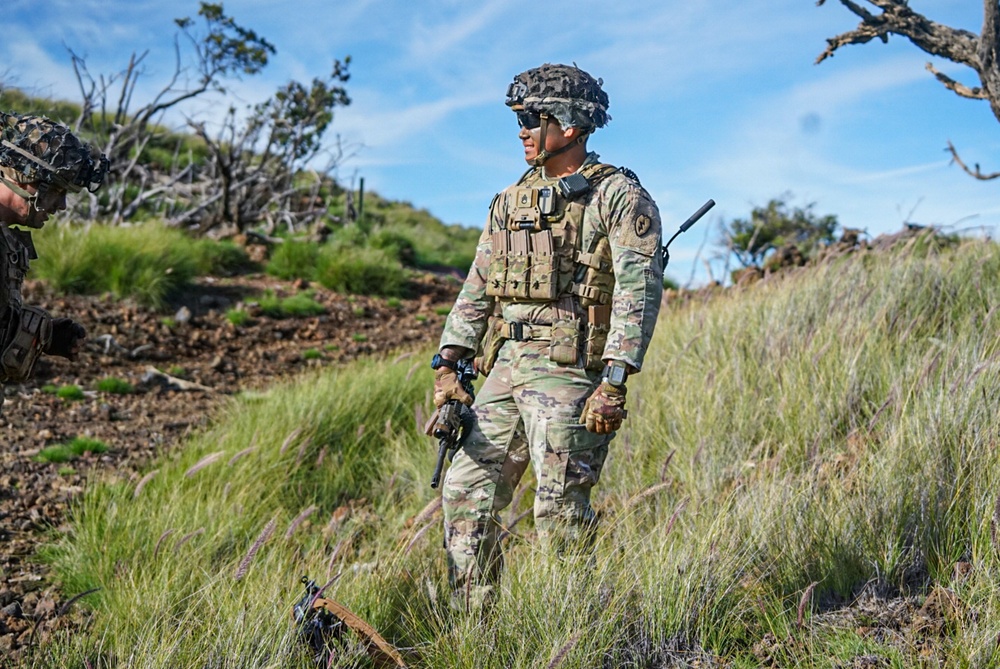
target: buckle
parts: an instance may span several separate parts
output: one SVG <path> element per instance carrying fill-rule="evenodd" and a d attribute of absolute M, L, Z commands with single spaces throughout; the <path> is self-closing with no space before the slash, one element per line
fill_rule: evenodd
<path fill-rule="evenodd" d="M 524 336 L 524 323 L 520 322 L 508 323 L 510 324 L 511 339 L 518 342 L 525 341 Z"/>

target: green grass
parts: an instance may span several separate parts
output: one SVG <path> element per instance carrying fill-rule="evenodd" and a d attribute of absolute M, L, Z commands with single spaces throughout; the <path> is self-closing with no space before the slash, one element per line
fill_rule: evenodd
<path fill-rule="evenodd" d="M 322 359 L 322 354 L 319 350 L 310 348 L 312 349 L 307 349 L 302 352 L 302 358 L 305 360 L 311 360 Z"/>
<path fill-rule="evenodd" d="M 70 384 L 58 387 L 55 392 L 56 396 L 66 401 L 80 401 L 85 399 L 84 391 L 78 386 Z"/>
<path fill-rule="evenodd" d="M 400 296 L 405 292 L 407 274 L 401 263 L 383 249 L 364 247 L 342 246 L 334 244 L 322 248 L 317 261 L 316 278 L 323 286 L 338 292 L 389 297 Z"/>
<path fill-rule="evenodd" d="M 225 316 L 228 321 L 233 325 L 237 327 L 241 327 L 250 323 L 252 319 L 249 313 L 245 309 L 231 308 L 226 311 Z"/>
<path fill-rule="evenodd" d="M 34 238 L 40 258 L 32 263 L 32 274 L 47 281 L 57 290 L 65 293 L 94 294 L 109 293 L 116 298 L 132 298 L 140 303 L 155 307 L 163 306 L 168 296 L 186 286 L 203 268 L 205 242 L 197 242 L 179 231 L 152 222 L 132 227 L 106 226 L 102 225 L 76 226 L 71 225 L 47 226 L 36 233 Z"/>
<path fill-rule="evenodd" d="M 110 294 L 117 299 L 130 298 L 142 304 L 158 308 L 164 306 L 168 298 L 191 283 L 195 277 L 206 275 L 228 275 L 254 268 L 244 250 L 231 242 L 192 238 L 179 230 L 168 228 L 156 222 L 149 222 L 134 226 L 74 225 L 47 226 L 33 235 L 40 257 L 32 263 L 32 275 L 45 280 L 57 291 L 73 294 Z"/>
<path fill-rule="evenodd" d="M 35 458 L 38 462 L 65 463 L 75 459 L 87 453 L 105 453 L 109 447 L 102 441 L 84 437 L 77 437 L 69 442 L 61 444 L 56 444 L 42 449 Z M 59 474 L 63 474 L 62 467 Z M 69 469 L 72 474 L 72 468 Z"/>
<path fill-rule="evenodd" d="M 314 275 L 320 248 L 317 243 L 288 239 L 283 243 L 276 245 L 272 252 L 266 267 L 267 273 L 286 280 L 301 278 L 311 279 Z"/>
<path fill-rule="evenodd" d="M 113 377 L 107 377 L 100 380 L 96 385 L 96 389 L 101 392 L 113 394 L 129 394 L 134 392 L 134 386 L 125 380 Z"/>
<path fill-rule="evenodd" d="M 280 297 L 272 291 L 266 291 L 259 301 L 261 312 L 270 317 L 278 319 L 319 315 L 326 312 L 326 308 L 314 299 L 310 290 L 287 297 Z"/>
<path fill-rule="evenodd" d="M 94 607 L 90 627 L 84 633 L 60 634 L 38 656 L 66 666 L 188 666 L 311 667 L 296 649 L 288 616 L 303 574 L 331 584 L 326 594 L 352 609 L 408 654 L 411 667 L 546 667 L 562 652 L 564 667 L 713 666 L 843 667 L 872 654 L 891 666 L 987 667 L 1000 661 L 995 620 L 1000 619 L 1000 547 L 993 538 L 1000 477 L 1000 323 L 1000 254 L 995 244 L 969 244 L 954 250 L 855 256 L 664 311 L 642 372 L 629 380 L 629 417 L 614 443 L 594 501 L 602 517 L 592 559 L 546 555 L 534 539 L 530 514 L 515 529 L 507 548 L 500 600 L 486 621 L 449 609 L 440 522 L 412 521 L 437 495 L 427 485 L 437 447 L 416 428 L 429 413 L 430 370 L 424 365 L 372 361 L 317 371 L 270 391 L 235 398 L 179 451 L 152 465 L 141 483 L 119 479 L 90 487 L 69 521 L 72 529 L 51 545 L 46 556 L 67 596 L 101 587 L 78 604 Z M 916 598 L 915 610 L 935 584 L 953 592 L 958 611 L 940 631 L 916 631 L 906 619 L 879 635 L 862 632 L 877 620 L 850 621 L 842 616 L 861 591 Z M 530 490 L 502 515 L 505 523 L 534 504 Z M 958 560 L 972 565 L 966 577 L 952 578 Z M 352 666 L 351 657 L 342 657 L 331 666 Z"/>

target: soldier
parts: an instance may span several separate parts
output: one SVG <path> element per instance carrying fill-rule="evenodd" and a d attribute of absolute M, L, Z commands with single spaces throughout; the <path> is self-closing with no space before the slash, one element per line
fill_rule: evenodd
<path fill-rule="evenodd" d="M 466 597 L 476 605 L 491 598 L 502 567 L 499 512 L 508 506 L 529 461 L 538 479 L 533 512 L 541 544 L 556 553 L 591 540 L 596 520 L 590 501 L 591 488 L 598 482 L 611 440 L 625 417 L 626 380 L 640 369 L 659 312 L 663 270 L 660 219 L 656 205 L 631 171 L 604 164 L 586 147 L 589 134 L 608 123 L 608 98 L 599 81 L 577 67 L 547 64 L 519 74 L 508 89 L 506 104 L 516 112 L 528 172 L 493 199 L 472 267 L 447 322 L 432 366 L 435 370 L 434 401 L 438 407 L 453 399 L 469 404 L 472 400 L 457 381 L 454 362 L 475 355 L 478 369 L 488 375 L 473 405 L 476 422 L 446 475 L 442 492 L 450 583 L 460 604 Z"/>
<path fill-rule="evenodd" d="M 51 318 L 43 309 L 23 304 L 21 288 L 30 260 L 37 258 L 29 231 L 14 226 L 40 229 L 49 215 L 66 208 L 66 193 L 85 189 L 95 193 L 108 169 L 107 159 L 74 136 L 66 127 L 42 117 L 13 115 L 0 112 L 0 282 L 0 408 L 3 402 L 3 384 L 24 382 L 30 377 L 35 363 L 41 353 L 75 359 L 87 332 L 82 326 L 69 318 Z"/>

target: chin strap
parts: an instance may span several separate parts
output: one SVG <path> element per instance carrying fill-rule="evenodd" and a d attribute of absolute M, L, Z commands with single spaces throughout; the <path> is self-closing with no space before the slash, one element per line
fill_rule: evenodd
<path fill-rule="evenodd" d="M 0 183 L 25 200 L 29 206 L 29 216 L 39 211 L 37 207 L 37 202 L 42 192 L 42 187 L 38 188 L 35 193 L 30 193 L 18 184 L 24 182 L 17 182 L 7 174 L 8 168 L 0 168 Z"/>
<path fill-rule="evenodd" d="M 550 152 L 545 149 L 546 141 L 547 128 L 550 117 L 549 113 L 539 113 L 541 123 L 540 128 L 539 145 L 541 149 L 532 161 L 532 165 L 536 167 L 542 167 L 549 158 L 559 155 L 569 150 L 575 146 L 584 143 L 591 133 L 590 130 L 583 132 L 577 139 L 554 151 Z"/>

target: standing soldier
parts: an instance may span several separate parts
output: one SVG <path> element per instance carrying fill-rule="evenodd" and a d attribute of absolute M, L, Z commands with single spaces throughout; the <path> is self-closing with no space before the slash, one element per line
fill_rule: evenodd
<path fill-rule="evenodd" d="M 35 362 L 42 353 L 75 359 L 86 333 L 82 326 L 69 318 L 52 318 L 43 309 L 23 304 L 21 288 L 30 260 L 37 258 L 29 231 L 14 226 L 40 229 L 50 214 L 65 209 L 67 192 L 77 192 L 85 188 L 92 192 L 97 190 L 108 168 L 107 159 L 74 136 L 66 127 L 41 117 L 12 115 L 0 112 L 0 283 L 0 406 L 3 402 L 3 384 L 20 383 L 30 378 Z"/>
<path fill-rule="evenodd" d="M 659 312 L 662 285 L 661 229 L 658 208 L 631 171 L 605 164 L 586 147 L 589 134 L 608 123 L 608 98 L 599 81 L 577 67 L 547 64 L 519 74 L 508 89 L 506 104 L 516 112 L 526 162 L 532 166 L 521 178 L 494 198 L 472 267 L 444 328 L 439 353 L 434 357 L 436 406 L 453 399 L 469 404 L 472 400 L 457 381 L 456 361 L 476 355 L 478 370 L 488 375 L 473 405 L 476 421 L 445 478 L 442 492 L 450 583 L 457 597 L 477 605 L 491 597 L 502 566 L 499 512 L 508 506 L 529 461 L 538 477 L 533 514 L 542 545 L 558 553 L 576 543 L 587 545 L 597 522 L 590 501 L 591 488 L 598 482 L 611 439 L 625 417 L 626 379 L 639 371 Z"/>

